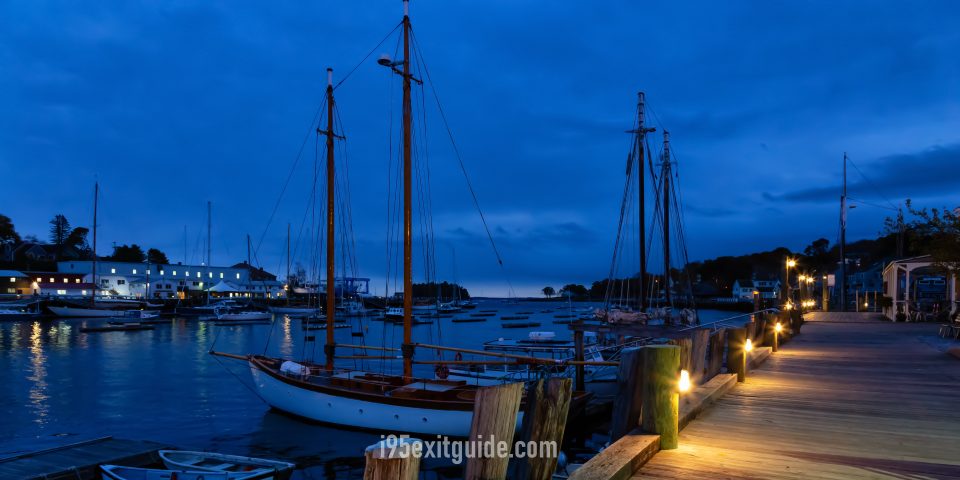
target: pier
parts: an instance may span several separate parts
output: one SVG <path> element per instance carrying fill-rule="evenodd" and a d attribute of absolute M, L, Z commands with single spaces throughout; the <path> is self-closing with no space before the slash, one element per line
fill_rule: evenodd
<path fill-rule="evenodd" d="M 103 437 L 38 451 L 26 453 L 0 459 L 0 478 L 6 479 L 83 480 L 92 480 L 100 477 L 98 466 L 104 464 L 120 464 L 129 466 L 144 467 L 160 463 L 157 451 L 171 447 L 152 442 L 117 439 L 112 437 Z"/>
<path fill-rule="evenodd" d="M 637 468 L 634 460 L 634 478 L 759 478 L 782 479 L 821 478 L 960 478 L 960 362 L 936 346 L 936 325 L 928 323 L 892 323 L 875 313 L 808 313 L 802 332 L 734 387 L 681 430 L 678 448 L 643 454 L 646 463 Z"/>

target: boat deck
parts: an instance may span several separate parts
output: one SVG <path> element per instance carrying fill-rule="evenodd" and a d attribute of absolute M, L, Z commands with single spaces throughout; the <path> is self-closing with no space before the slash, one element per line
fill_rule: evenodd
<path fill-rule="evenodd" d="M 915 479 L 960 479 L 960 361 L 936 348 L 935 337 L 938 325 L 891 323 L 874 314 L 838 313 L 812 313 L 800 336 L 794 338 L 757 370 L 680 433 L 679 449 L 660 452 L 636 473 L 636 478 L 678 478 L 855 479 L 878 478 Z"/>
<path fill-rule="evenodd" d="M 53 448 L 0 459 L 0 479 L 35 479 L 56 480 L 60 479 L 83 480 L 101 478 L 97 468 L 101 464 L 120 464 L 128 466 L 145 467 L 161 462 L 157 451 L 171 447 L 151 442 L 118 439 L 111 437 L 104 437 Z"/>

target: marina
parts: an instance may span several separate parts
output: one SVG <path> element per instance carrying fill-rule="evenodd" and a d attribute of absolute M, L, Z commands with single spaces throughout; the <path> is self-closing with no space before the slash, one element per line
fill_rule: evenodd
<path fill-rule="evenodd" d="M 0 479 L 59 480 L 625 480 L 647 478 L 960 479 L 960 201 L 954 180 L 960 151 L 955 97 L 958 6 L 942 2 L 909 9 L 884 0 L 868 7 L 819 3 L 592 5 L 506 3 L 478 6 L 393 0 L 354 4 L 127 4 L 117 9 L 23 3 L 0 6 L 9 28 L 0 29 L 0 78 L 9 108 L 0 110 L 0 188 L 6 195 L 0 222 Z"/>

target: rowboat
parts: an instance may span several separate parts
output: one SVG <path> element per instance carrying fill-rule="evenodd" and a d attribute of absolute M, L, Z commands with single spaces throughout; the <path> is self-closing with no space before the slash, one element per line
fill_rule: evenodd
<path fill-rule="evenodd" d="M 104 479 L 113 480 L 246 480 L 252 478 L 241 474 L 219 473 L 200 471 L 182 471 L 140 468 L 130 467 L 115 465 L 101 465 L 100 468 Z"/>
<path fill-rule="evenodd" d="M 234 322 L 270 320 L 272 318 L 272 314 L 268 312 L 245 311 L 232 313 L 218 309 L 214 311 L 218 321 L 230 321 Z"/>
<path fill-rule="evenodd" d="M 289 478 L 295 464 L 287 462 L 250 457 L 209 452 L 170 450 L 160 450 L 158 453 L 165 466 L 170 469 L 179 470 L 251 475 L 241 478 L 248 479 L 268 479 L 283 480 Z"/>

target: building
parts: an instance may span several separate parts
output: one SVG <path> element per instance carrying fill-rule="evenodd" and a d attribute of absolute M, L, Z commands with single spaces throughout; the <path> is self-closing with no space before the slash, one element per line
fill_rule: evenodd
<path fill-rule="evenodd" d="M 81 274 L 43 271 L 27 271 L 23 272 L 3 269 L 0 273 L 0 283 L 2 287 L 0 295 L 9 296 L 19 296 L 36 295 L 54 297 L 71 297 L 90 296 L 93 291 L 93 284 Z"/>
<path fill-rule="evenodd" d="M 97 281 L 101 295 L 132 298 L 183 299 L 205 296 L 217 284 L 229 285 L 229 296 L 236 296 L 256 298 L 283 298 L 285 294 L 284 284 L 273 275 L 261 268 L 257 269 L 243 262 L 230 267 L 196 265 L 136 263 L 99 260 L 97 264 Z M 57 264 L 59 272 L 83 275 L 88 282 L 92 282 L 92 261 L 62 261 Z M 228 290 L 222 286 L 212 292 Z"/>
<path fill-rule="evenodd" d="M 773 280 L 765 280 L 752 279 L 748 280 L 736 280 L 732 288 L 732 297 L 740 301 L 748 301 L 752 302 L 754 299 L 754 292 L 758 292 L 761 299 L 768 300 L 774 300 L 779 298 L 781 286 L 779 279 Z"/>
<path fill-rule="evenodd" d="M 906 320 L 927 320 L 930 315 L 936 315 L 939 311 L 948 310 L 952 313 L 956 312 L 958 304 L 958 285 L 956 275 L 951 275 L 936 267 L 931 256 L 922 256 L 902 259 L 889 262 L 882 271 L 882 291 L 884 296 L 890 299 L 888 304 L 884 305 L 883 312 L 889 319 L 896 320 L 899 313 L 904 314 Z"/>

